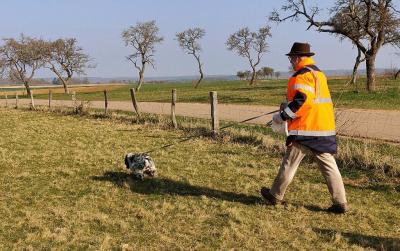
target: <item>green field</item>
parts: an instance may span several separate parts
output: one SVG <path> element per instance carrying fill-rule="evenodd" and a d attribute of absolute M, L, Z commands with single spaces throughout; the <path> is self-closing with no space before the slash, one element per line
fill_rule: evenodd
<path fill-rule="evenodd" d="M 159 173 L 158 178 L 135 181 L 123 166 L 123 157 L 126 152 L 141 152 L 163 144 L 175 142 L 197 128 L 198 132 L 207 132 L 198 120 L 179 121 L 187 126 L 177 131 L 168 130 L 163 117 L 153 117 L 134 123 L 128 117 L 116 119 L 105 119 L 100 116 L 67 116 L 45 112 L 36 112 L 0 109 L 0 128 L 2 135 L 0 146 L 0 191 L 0 250 L 45 250 L 49 249 L 64 250 L 88 249 L 95 250 L 149 250 L 232 249 L 239 250 L 346 249 L 353 250 L 368 249 L 395 250 L 400 248 L 400 189 L 398 176 L 387 176 L 355 166 L 343 167 L 347 160 L 339 156 L 351 210 L 346 215 L 332 215 L 324 211 L 330 204 L 329 194 L 323 179 L 314 165 L 306 161 L 300 168 L 287 193 L 286 199 L 289 204 L 285 207 L 264 205 L 258 193 L 261 186 L 269 186 L 276 174 L 283 148 L 282 142 L 277 142 L 275 136 L 269 136 L 269 132 L 255 128 L 256 132 L 247 132 L 248 128 L 238 126 L 230 133 L 215 139 L 205 136 L 153 154 Z M 355 144 L 361 144 L 364 152 L 367 147 L 372 158 L 382 159 L 386 155 L 400 157 L 398 146 L 357 143 L 341 139 L 342 150 Z"/>
<path fill-rule="evenodd" d="M 285 100 L 286 94 L 286 80 L 266 80 L 260 82 L 255 86 L 249 86 L 247 82 L 243 81 L 207 81 L 201 84 L 199 88 L 194 89 L 191 83 L 153 83 L 145 84 L 137 95 L 139 101 L 164 102 L 170 102 L 172 89 L 177 89 L 178 97 L 178 102 L 209 102 L 209 91 L 218 91 L 218 98 L 220 103 L 242 104 L 255 105 L 267 105 L 276 106 Z M 358 93 L 354 92 L 355 87 L 347 84 L 347 79 L 335 79 L 329 80 L 329 84 L 336 107 L 371 109 L 388 109 L 397 110 L 400 106 L 400 80 L 396 80 L 385 78 L 377 78 L 377 91 L 372 93 L 361 90 Z M 129 85 L 109 92 L 109 100 L 131 100 L 129 89 L 135 85 Z M 103 92 L 82 92 L 78 94 L 78 99 L 85 100 L 104 100 Z M 53 94 L 54 99 L 70 99 L 70 95 L 58 94 Z M 47 98 L 47 95 L 38 95 L 37 98 Z M 361 79 L 359 85 L 362 86 L 365 79 Z"/>

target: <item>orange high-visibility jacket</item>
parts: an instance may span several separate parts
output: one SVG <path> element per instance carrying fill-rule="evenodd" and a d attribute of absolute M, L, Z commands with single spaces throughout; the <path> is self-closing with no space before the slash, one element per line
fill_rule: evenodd
<path fill-rule="evenodd" d="M 287 97 L 288 105 L 283 112 L 291 119 L 288 120 L 288 131 L 289 135 L 316 136 L 331 136 L 336 135 L 333 106 L 330 93 L 327 82 L 326 76 L 314 65 L 314 61 L 311 57 L 307 57 L 300 62 L 296 67 L 297 72 L 289 79 L 287 91 Z M 297 110 L 293 111 L 291 103 L 298 92 L 306 98 L 303 104 Z"/>

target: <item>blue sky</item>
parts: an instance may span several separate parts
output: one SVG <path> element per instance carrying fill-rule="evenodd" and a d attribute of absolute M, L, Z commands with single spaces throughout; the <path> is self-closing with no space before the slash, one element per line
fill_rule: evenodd
<path fill-rule="evenodd" d="M 145 76 L 173 76 L 196 75 L 197 71 L 194 59 L 182 51 L 175 40 L 175 33 L 191 27 L 200 27 L 206 29 L 206 35 L 201 42 L 203 48 L 202 57 L 206 75 L 233 74 L 237 71 L 249 68 L 246 60 L 226 49 L 225 42 L 230 34 L 245 26 L 254 30 L 267 23 L 267 17 L 274 8 L 279 8 L 284 1 L 280 0 L 149 0 L 142 1 L 126 0 L 2 0 L 0 20 L 0 38 L 17 37 L 21 33 L 30 36 L 46 39 L 56 39 L 62 37 L 75 37 L 83 48 L 94 60 L 97 65 L 95 69 L 88 70 L 88 76 L 97 77 L 136 77 L 137 73 L 132 64 L 124 58 L 132 51 L 124 45 L 120 32 L 139 21 L 155 20 L 160 29 L 160 33 L 164 38 L 164 42 L 156 47 L 156 70 L 149 68 Z M 313 31 L 305 31 L 307 26 L 304 22 L 287 22 L 279 25 L 271 24 L 273 37 L 269 41 L 269 51 L 262 60 L 262 66 L 269 66 L 277 70 L 287 71 L 289 64 L 285 55 L 294 41 L 309 42 L 316 53 L 315 60 L 322 69 L 351 69 L 356 53 L 351 44 L 345 41 L 341 42 L 336 38 L 326 34 L 320 34 Z M 400 66 L 400 57 L 396 57 L 394 48 L 388 47 L 382 49 L 377 59 L 377 68 L 388 68 L 392 66 Z M 309 1 L 323 7 L 327 7 L 334 1 Z M 45 71 L 39 71 L 38 77 L 48 77 L 53 75 Z"/>

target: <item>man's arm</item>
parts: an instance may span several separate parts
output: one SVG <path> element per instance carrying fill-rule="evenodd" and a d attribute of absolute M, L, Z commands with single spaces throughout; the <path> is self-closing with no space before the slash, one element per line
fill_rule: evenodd
<path fill-rule="evenodd" d="M 280 113 L 281 118 L 285 121 L 290 119 L 294 119 L 296 118 L 296 114 L 295 114 L 302 106 L 305 102 L 307 98 L 307 95 L 299 91 L 297 91 L 292 101 L 288 104 L 286 108 L 283 109 Z"/>

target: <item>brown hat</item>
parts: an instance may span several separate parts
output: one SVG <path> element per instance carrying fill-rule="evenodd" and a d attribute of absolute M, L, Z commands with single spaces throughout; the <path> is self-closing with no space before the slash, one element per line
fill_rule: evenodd
<path fill-rule="evenodd" d="M 316 54 L 312 52 L 310 52 L 310 44 L 306 43 L 295 42 L 292 47 L 290 52 L 287 54 L 285 55 L 290 56 L 312 56 Z"/>

